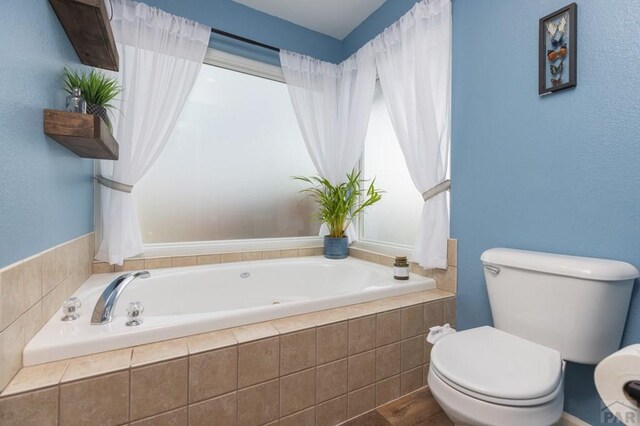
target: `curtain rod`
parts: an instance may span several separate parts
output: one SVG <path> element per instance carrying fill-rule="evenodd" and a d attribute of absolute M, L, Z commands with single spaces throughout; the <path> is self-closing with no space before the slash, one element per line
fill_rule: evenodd
<path fill-rule="evenodd" d="M 280 52 L 279 48 L 266 44 L 247 38 L 231 33 L 221 30 L 212 27 L 211 32 L 220 35 L 249 44 L 271 50 L 276 52 Z"/>

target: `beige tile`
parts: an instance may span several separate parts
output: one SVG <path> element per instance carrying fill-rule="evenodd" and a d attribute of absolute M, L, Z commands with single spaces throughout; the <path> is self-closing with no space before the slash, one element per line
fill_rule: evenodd
<path fill-rule="evenodd" d="M 402 317 L 400 308 L 394 310 L 377 314 L 376 335 L 377 335 L 376 342 L 376 346 L 383 346 L 392 343 L 397 342 L 401 340 L 401 321 Z"/>
<path fill-rule="evenodd" d="M 333 361 L 348 356 L 348 323 L 344 321 L 342 322 L 317 328 L 317 363 L 318 365 Z"/>
<path fill-rule="evenodd" d="M 347 320 L 349 317 L 349 310 L 344 307 L 321 311 L 315 313 L 316 317 L 316 325 L 319 327 L 325 325 L 331 324 Z"/>
<path fill-rule="evenodd" d="M 315 425 L 315 407 L 310 408 L 305 410 L 289 416 L 279 419 L 279 426 L 311 426 Z"/>
<path fill-rule="evenodd" d="M 58 387 L 50 388 L 0 399 L 0 424 L 10 426 L 10 425 L 23 426 L 54 426 L 58 425 Z"/>
<path fill-rule="evenodd" d="M 448 265 L 451 266 L 457 266 L 457 240 L 455 239 L 449 239 L 448 242 L 447 247 Z"/>
<path fill-rule="evenodd" d="M 269 322 L 264 322 L 233 328 L 231 330 L 239 343 L 243 343 L 280 335 L 279 334 L 278 330 L 273 327 Z"/>
<path fill-rule="evenodd" d="M 381 263 L 380 255 L 366 250 L 350 248 L 349 254 L 354 257 L 363 260 L 374 263 Z"/>
<path fill-rule="evenodd" d="M 221 260 L 221 258 L 220 254 L 208 254 L 206 255 L 201 255 L 197 256 L 197 264 L 200 265 L 218 264 Z"/>
<path fill-rule="evenodd" d="M 238 425 L 249 426 L 265 424 L 279 418 L 279 380 L 274 380 L 238 391 Z"/>
<path fill-rule="evenodd" d="M 433 270 L 431 269 L 426 269 L 422 267 L 416 263 L 412 262 L 409 263 L 410 271 L 410 272 L 416 274 L 429 277 L 432 277 Z"/>
<path fill-rule="evenodd" d="M 115 268 L 114 265 L 111 265 L 106 262 L 99 262 L 97 261 L 92 263 L 92 273 L 95 274 L 111 273 L 115 272 Z"/>
<path fill-rule="evenodd" d="M 441 299 L 436 301 L 430 302 L 424 304 L 425 333 L 428 333 L 430 328 L 436 326 L 440 326 L 444 324 L 444 303 Z"/>
<path fill-rule="evenodd" d="M 348 349 L 349 355 L 355 354 L 375 348 L 376 342 L 376 315 L 371 315 L 366 317 L 350 320 L 349 319 L 348 332 Z"/>
<path fill-rule="evenodd" d="M 316 426 L 333 426 L 346 420 L 347 420 L 347 396 L 344 395 L 337 398 L 327 401 L 316 406 Z"/>
<path fill-rule="evenodd" d="M 221 253 L 220 256 L 220 261 L 221 263 L 225 263 L 238 262 L 243 260 L 242 257 L 242 253 Z"/>
<path fill-rule="evenodd" d="M 22 351 L 25 345 L 24 338 L 24 332 L 23 321 L 17 320 L 0 333 L 0 389 L 5 387 L 22 366 Z"/>
<path fill-rule="evenodd" d="M 404 395 L 414 391 L 422 387 L 423 379 L 423 371 L 422 366 L 402 373 L 401 378 L 401 385 L 400 390 L 402 395 Z"/>
<path fill-rule="evenodd" d="M 449 298 L 444 300 L 444 322 L 452 325 L 456 325 L 456 298 Z"/>
<path fill-rule="evenodd" d="M 413 306 L 402 308 L 402 330 L 401 334 L 403 339 L 406 339 L 424 333 L 424 308 L 422 304 L 418 304 Z"/>
<path fill-rule="evenodd" d="M 357 355 L 351 356 L 348 359 L 348 390 L 351 391 L 368 385 L 375 382 L 376 378 L 376 353 L 373 349 L 372 351 L 362 353 Z"/>
<path fill-rule="evenodd" d="M 348 417 L 350 418 L 374 409 L 376 405 L 376 385 L 372 385 L 367 387 L 357 390 L 348 394 Z"/>
<path fill-rule="evenodd" d="M 428 380 L 429 364 L 425 364 L 422 368 L 423 374 L 423 381 L 422 386 L 428 386 Z"/>
<path fill-rule="evenodd" d="M 56 261 L 55 250 L 51 249 L 42 253 L 40 256 L 42 260 L 42 295 L 46 294 L 50 291 L 63 280 L 62 269 Z"/>
<path fill-rule="evenodd" d="M 179 256 L 175 257 L 171 257 L 171 265 L 172 267 L 176 267 L 193 266 L 197 264 L 197 257 L 195 256 Z"/>
<path fill-rule="evenodd" d="M 160 257 L 161 258 L 148 258 L 144 259 L 144 265 L 145 269 L 152 269 L 171 268 L 171 257 L 163 257 L 165 258 Z"/>
<path fill-rule="evenodd" d="M 302 248 L 298 249 L 298 256 L 302 257 L 305 256 L 319 256 L 323 254 L 323 247 L 310 247 L 308 248 Z"/>
<path fill-rule="evenodd" d="M 130 414 L 131 420 L 138 420 L 180 407 L 187 404 L 188 382 L 188 362 L 186 358 L 165 362 L 137 368 L 131 369 L 131 401 Z"/>
<path fill-rule="evenodd" d="M 187 409 L 188 408 L 184 407 L 179 409 L 148 418 L 143 420 L 131 423 L 131 426 L 187 426 L 188 422 L 188 414 Z"/>
<path fill-rule="evenodd" d="M 130 367 L 132 351 L 131 347 L 124 349 L 94 354 L 77 358 L 71 359 L 67 368 L 61 380 L 63 383 L 99 375 L 127 369 Z"/>
<path fill-rule="evenodd" d="M 280 375 L 283 376 L 288 374 L 315 366 L 316 362 L 316 328 L 303 331 L 280 335 Z"/>
<path fill-rule="evenodd" d="M 278 330 L 280 334 L 290 333 L 310 328 L 315 327 L 317 318 L 316 314 L 304 314 L 295 316 L 283 318 L 271 321 L 271 325 Z"/>
<path fill-rule="evenodd" d="M 43 297 L 42 288 L 42 257 L 38 255 L 30 258 L 24 261 L 24 296 L 25 300 L 24 302 L 26 307 L 31 307 Z"/>
<path fill-rule="evenodd" d="M 403 341 L 401 343 L 401 370 L 404 372 L 422 365 L 423 353 L 423 343 L 424 335 L 420 335 Z"/>
<path fill-rule="evenodd" d="M 430 361 L 430 356 L 433 346 L 431 343 L 427 342 L 425 337 L 423 344 L 423 363 L 429 363 Z"/>
<path fill-rule="evenodd" d="M 368 302 L 354 305 L 350 305 L 344 308 L 348 311 L 347 312 L 349 319 L 355 319 L 360 318 L 374 314 L 378 313 L 378 303 L 374 301 L 375 302 Z"/>
<path fill-rule="evenodd" d="M 191 356 L 189 362 L 189 402 L 195 402 L 225 394 L 237 389 L 238 367 L 238 350 L 236 345 L 232 347 L 206 352 Z"/>
<path fill-rule="evenodd" d="M 453 266 L 449 266 L 447 270 L 438 269 L 434 270 L 434 279 L 436 280 L 437 288 L 451 293 L 456 293 L 457 289 L 457 268 Z"/>
<path fill-rule="evenodd" d="M 396 375 L 383 380 L 376 383 L 376 406 L 380 406 L 400 397 L 400 376 Z"/>
<path fill-rule="evenodd" d="M 320 366 L 316 367 L 316 402 L 320 403 L 344 394 L 347 392 L 347 376 L 348 368 L 347 359 L 344 359 Z"/>
<path fill-rule="evenodd" d="M 22 368 L 5 389 L 2 393 L 3 397 L 8 395 L 30 391 L 56 385 L 58 384 L 68 364 L 67 360 L 48 363 Z"/>
<path fill-rule="evenodd" d="M 207 400 L 200 403 L 194 404 L 189 406 L 189 426 L 211 426 L 214 418 L 216 426 L 237 426 L 237 392 L 233 392 L 216 398 Z"/>
<path fill-rule="evenodd" d="M 376 380 L 380 380 L 400 373 L 401 369 L 401 343 L 399 342 L 387 346 L 376 348 Z"/>
<path fill-rule="evenodd" d="M 42 327 L 46 322 L 50 318 L 45 318 L 43 314 L 42 301 L 39 301 L 31 307 L 23 316 L 23 322 L 24 340 L 25 344 L 29 342 Z"/>
<path fill-rule="evenodd" d="M 25 312 L 28 306 L 25 302 L 24 279 L 24 263 L 20 262 L 0 270 L 0 331 L 4 330 L 20 316 Z"/>
<path fill-rule="evenodd" d="M 279 366 L 280 362 L 279 358 L 279 337 L 273 337 L 239 345 L 238 352 L 238 387 L 241 388 L 260 383 L 275 378 L 279 376 Z"/>
<path fill-rule="evenodd" d="M 95 378 L 60 385 L 60 424 L 69 426 L 94 424 L 98 418 L 101 425 L 119 425 L 127 422 L 129 413 L 129 372 L 120 372 Z"/>
<path fill-rule="evenodd" d="M 146 266 L 146 264 L 145 259 L 130 259 L 124 261 L 123 270 L 124 271 L 129 271 L 144 270 Z"/>
<path fill-rule="evenodd" d="M 231 330 L 220 330 L 213 332 L 195 335 L 187 337 L 187 344 L 189 353 L 192 354 L 223 348 L 236 345 L 237 343 L 235 336 Z"/>
<path fill-rule="evenodd" d="M 241 253 L 241 257 L 242 261 L 251 261 L 262 260 L 263 258 L 262 251 L 254 251 L 252 252 L 243 252 Z"/>
<path fill-rule="evenodd" d="M 402 305 L 396 298 L 390 297 L 371 302 L 376 306 L 377 313 L 382 313 L 398 309 L 402 307 Z"/>
<path fill-rule="evenodd" d="M 176 339 L 158 342 L 140 346 L 134 347 L 131 362 L 131 367 L 136 367 L 168 360 L 187 356 L 188 354 L 187 342 L 186 338 L 179 338 L 181 339 Z"/>
<path fill-rule="evenodd" d="M 284 250 L 270 250 L 262 252 L 262 260 L 274 259 L 285 258 L 298 257 L 298 249 L 286 249 Z"/>
<path fill-rule="evenodd" d="M 281 377 L 280 382 L 280 417 L 286 416 L 315 405 L 316 379 L 316 374 L 315 367 L 307 370 L 292 374 L 287 376 Z"/>
<path fill-rule="evenodd" d="M 62 304 L 67 296 L 67 281 L 71 279 L 67 277 L 67 279 L 58 285 L 50 292 L 43 297 L 42 302 L 42 314 L 44 318 L 48 320 L 50 318 L 60 309 Z M 86 310 L 86 307 L 83 308 Z"/>

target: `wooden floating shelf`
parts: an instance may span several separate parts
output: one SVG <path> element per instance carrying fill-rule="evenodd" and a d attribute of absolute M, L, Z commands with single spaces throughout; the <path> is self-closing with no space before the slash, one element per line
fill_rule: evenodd
<path fill-rule="evenodd" d="M 103 0 L 49 0 L 69 39 L 83 64 L 114 71 L 118 71 L 119 58 L 107 11 Z"/>
<path fill-rule="evenodd" d="M 84 158 L 117 160 L 119 156 L 119 146 L 106 124 L 99 116 L 94 115 L 44 109 L 44 133 L 71 151 Z"/>

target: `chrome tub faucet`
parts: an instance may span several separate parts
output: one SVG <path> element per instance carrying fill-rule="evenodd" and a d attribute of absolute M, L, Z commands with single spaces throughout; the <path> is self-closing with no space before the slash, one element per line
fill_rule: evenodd
<path fill-rule="evenodd" d="M 150 277 L 150 271 L 139 271 L 141 272 L 123 274 L 111 282 L 105 289 L 99 298 L 95 306 L 91 319 L 91 324 L 96 325 L 105 324 L 111 322 L 116 305 L 121 294 L 130 283 L 137 278 L 145 279 Z"/>

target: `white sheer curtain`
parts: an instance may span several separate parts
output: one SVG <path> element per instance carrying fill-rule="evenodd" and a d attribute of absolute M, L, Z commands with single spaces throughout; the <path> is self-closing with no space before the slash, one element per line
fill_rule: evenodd
<path fill-rule="evenodd" d="M 102 238 L 96 258 L 114 264 L 122 264 L 123 259 L 142 253 L 142 239 L 136 210 L 129 191 L 150 168 L 164 147 L 200 70 L 210 37 L 210 28 L 200 24 L 130 0 L 112 0 L 113 8 L 112 26 L 120 58 L 119 80 L 123 88 L 114 127 L 114 135 L 120 144 L 119 161 L 100 161 L 100 171 L 111 187 L 101 186 L 101 208 Z"/>
<path fill-rule="evenodd" d="M 413 182 L 418 191 L 422 194 L 446 180 L 450 139 L 451 34 L 451 0 L 424 0 L 415 5 L 409 12 L 373 40 L 377 68 L 383 93 L 395 132 L 398 139 Z M 425 202 L 419 229 L 411 258 L 425 268 L 447 268 L 447 239 L 449 235 L 449 221 L 446 193 L 442 192 Z"/>
<path fill-rule="evenodd" d="M 281 65 L 300 128 L 308 151 L 318 173 L 334 185 L 345 181 L 347 173 L 351 171 L 359 159 L 365 139 L 375 86 L 376 72 L 372 46 L 367 45 L 339 65 L 321 61 L 308 56 L 282 50 L 280 54 Z M 352 224 L 346 233 L 351 241 L 355 241 L 357 235 Z M 320 230 L 320 234 L 325 236 L 328 232 L 325 224 Z"/>

